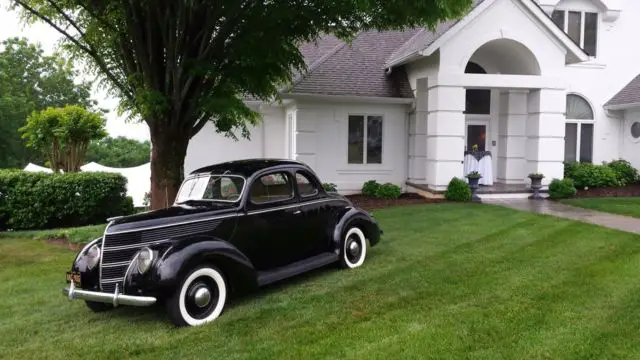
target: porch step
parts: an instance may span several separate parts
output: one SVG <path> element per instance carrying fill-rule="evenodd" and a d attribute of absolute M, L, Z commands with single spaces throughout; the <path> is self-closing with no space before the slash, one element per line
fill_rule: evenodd
<path fill-rule="evenodd" d="M 534 191 L 524 184 L 504 184 L 496 183 L 491 186 L 480 186 L 477 192 L 478 197 L 481 199 L 527 199 Z M 431 189 L 430 190 L 426 184 L 419 184 L 408 182 L 406 184 L 409 191 L 415 192 L 424 197 L 429 198 L 444 198 L 444 191 L 435 191 Z M 539 192 L 542 197 L 548 197 L 548 187 L 544 186 Z"/>

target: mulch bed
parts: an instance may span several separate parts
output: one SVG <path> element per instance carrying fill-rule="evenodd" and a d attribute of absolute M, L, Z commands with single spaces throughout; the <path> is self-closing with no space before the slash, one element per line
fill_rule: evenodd
<path fill-rule="evenodd" d="M 623 187 L 611 188 L 591 188 L 587 190 L 577 190 L 576 198 L 608 197 L 625 197 L 640 196 L 640 184 Z"/>
<path fill-rule="evenodd" d="M 365 210 L 385 208 L 388 207 L 408 205 L 439 203 L 447 201 L 443 199 L 432 199 L 424 198 L 417 194 L 413 193 L 404 193 L 397 199 L 389 200 L 372 198 L 361 195 L 351 195 L 347 196 L 355 205 Z"/>

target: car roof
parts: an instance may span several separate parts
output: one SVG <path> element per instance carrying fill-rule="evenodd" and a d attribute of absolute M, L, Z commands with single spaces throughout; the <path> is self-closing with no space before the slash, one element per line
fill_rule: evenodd
<path fill-rule="evenodd" d="M 286 165 L 302 167 L 306 169 L 310 170 L 306 164 L 298 161 L 286 159 L 247 159 L 224 162 L 200 168 L 191 172 L 190 175 L 201 174 L 221 174 L 226 172 L 232 174 L 241 175 L 248 178 L 257 172 L 267 168 Z"/>

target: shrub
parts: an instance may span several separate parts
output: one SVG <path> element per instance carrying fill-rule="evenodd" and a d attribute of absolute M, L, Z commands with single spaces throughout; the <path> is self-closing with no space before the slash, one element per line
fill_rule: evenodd
<path fill-rule="evenodd" d="M 471 192 L 468 186 L 467 182 L 462 179 L 454 177 L 450 182 L 444 195 L 447 200 L 452 201 L 471 201 Z"/>
<path fill-rule="evenodd" d="M 549 186 L 549 197 L 553 199 L 557 199 L 570 198 L 574 196 L 577 193 L 574 183 L 571 179 L 567 178 L 562 180 L 558 179 L 553 179 Z"/>
<path fill-rule="evenodd" d="M 323 183 L 323 187 L 325 191 L 330 192 L 337 192 L 337 185 L 333 183 Z"/>
<path fill-rule="evenodd" d="M 580 189 L 589 188 L 616 187 L 622 186 L 623 184 L 618 177 L 618 175 L 614 169 L 605 165 L 596 165 L 589 163 L 574 163 L 565 168 L 565 177 L 573 180 L 576 188 Z"/>
<path fill-rule="evenodd" d="M 629 162 L 625 160 L 619 159 L 606 164 L 610 168 L 615 172 L 622 186 L 634 184 L 638 182 L 638 172 Z"/>
<path fill-rule="evenodd" d="M 71 227 L 104 223 L 108 217 L 133 214 L 133 200 L 126 196 L 126 178 L 119 174 L 94 172 L 84 173 L 51 174 L 43 173 L 33 173 L 13 171 L 0 171 L 0 191 L 3 195 L 0 201 L 0 229 L 10 228 L 15 230 L 26 229 L 37 229 L 63 227 Z"/>
<path fill-rule="evenodd" d="M 376 197 L 377 192 L 381 185 L 375 180 L 370 180 L 366 182 L 365 182 L 363 186 L 361 191 L 364 196 L 371 197 Z"/>
<path fill-rule="evenodd" d="M 379 186 L 375 194 L 375 197 L 383 199 L 397 199 L 401 194 L 401 188 L 398 186 L 394 184 L 390 183 L 386 183 Z"/>

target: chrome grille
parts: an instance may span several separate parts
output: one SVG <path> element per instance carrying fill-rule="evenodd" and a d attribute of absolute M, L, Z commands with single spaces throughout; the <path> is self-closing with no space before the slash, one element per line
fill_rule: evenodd
<path fill-rule="evenodd" d="M 138 251 L 142 248 L 146 246 L 168 242 L 170 238 L 213 231 L 219 225 L 221 221 L 212 219 L 203 221 L 173 226 L 116 233 L 109 234 L 105 234 L 103 239 L 102 256 L 100 272 L 100 285 L 102 290 L 108 292 L 114 292 L 116 284 L 119 284 L 119 289 L 123 290 L 123 279 L 129 265 Z"/>

